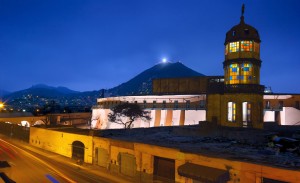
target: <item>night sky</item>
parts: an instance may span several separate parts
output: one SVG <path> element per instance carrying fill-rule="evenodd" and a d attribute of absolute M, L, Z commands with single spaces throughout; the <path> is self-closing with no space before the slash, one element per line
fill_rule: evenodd
<path fill-rule="evenodd" d="M 245 22 L 258 29 L 261 39 L 261 57 L 262 61 L 261 76 L 261 84 L 272 87 L 273 92 L 286 93 L 300 93 L 300 0 L 242 0 L 220 1 L 202 0 L 44 0 L 0 0 L 0 89 L 15 91 L 28 88 L 33 85 L 42 83 L 52 86 L 64 86 L 77 91 L 83 91 L 98 90 L 102 88 L 110 88 L 127 81 L 136 75 L 160 62 L 165 57 L 170 61 L 176 62 L 180 61 L 188 67 L 206 75 L 223 75 L 224 48 L 225 34 L 231 27 L 239 23 L 242 3 L 245 3 Z"/>

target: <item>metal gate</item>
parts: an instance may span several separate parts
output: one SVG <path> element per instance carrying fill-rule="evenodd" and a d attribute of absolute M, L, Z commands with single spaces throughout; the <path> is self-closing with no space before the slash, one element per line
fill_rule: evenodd
<path fill-rule="evenodd" d="M 135 156 L 127 153 L 120 153 L 120 163 L 121 173 L 124 175 L 131 176 L 129 177 L 134 177 L 136 173 L 136 161 Z"/>
<path fill-rule="evenodd" d="M 174 182 L 175 180 L 175 160 L 171 159 L 164 158 L 155 156 L 154 159 L 154 180 L 157 180 L 165 182 Z"/>
<path fill-rule="evenodd" d="M 106 149 L 101 148 L 97 148 L 98 155 L 97 157 L 98 163 L 96 163 L 100 166 L 107 168 L 108 162 L 108 153 Z"/>

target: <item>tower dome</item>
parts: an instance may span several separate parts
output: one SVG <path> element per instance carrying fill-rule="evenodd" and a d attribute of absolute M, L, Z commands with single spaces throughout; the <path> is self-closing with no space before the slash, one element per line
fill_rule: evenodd
<path fill-rule="evenodd" d="M 247 85 L 252 84 L 259 85 L 260 81 L 260 68 L 261 64 L 260 55 L 260 45 L 261 41 L 257 30 L 253 27 L 249 25 L 244 22 L 244 6 L 243 4 L 241 19 L 239 24 L 234 26 L 226 33 L 225 44 L 225 60 L 223 63 L 225 80 L 225 84 L 229 87 L 232 85 Z"/>
<path fill-rule="evenodd" d="M 253 40 L 259 43 L 261 42 L 260 39 L 260 37 L 258 31 L 252 26 L 245 23 L 244 18 L 244 7 L 243 5 L 242 11 L 242 15 L 240 19 L 240 23 L 232 27 L 226 34 L 225 43 L 241 40 Z"/>
<path fill-rule="evenodd" d="M 240 23 L 231 28 L 226 34 L 225 44 L 229 42 L 241 40 L 253 40 L 259 43 L 261 42 L 260 39 L 259 33 L 258 32 L 254 27 L 249 25 L 244 22 L 244 16 L 242 16 L 241 19 Z"/>

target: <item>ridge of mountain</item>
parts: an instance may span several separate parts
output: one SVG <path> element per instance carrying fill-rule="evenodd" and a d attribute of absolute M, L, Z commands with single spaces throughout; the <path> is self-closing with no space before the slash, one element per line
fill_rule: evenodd
<path fill-rule="evenodd" d="M 34 85 L 29 88 L 7 94 L 3 97 L 6 101 L 10 101 L 9 103 L 12 105 L 17 106 L 19 105 L 18 101 L 23 101 L 22 106 L 27 100 L 27 105 L 43 105 L 48 103 L 43 99 L 39 100 L 38 98 L 45 98 L 47 102 L 54 100 L 61 105 L 64 106 L 70 105 L 75 106 L 91 106 L 96 105 L 97 98 L 109 96 L 115 96 L 138 95 L 152 95 L 152 80 L 158 78 L 168 78 L 191 77 L 199 77 L 206 76 L 189 68 L 183 64 L 179 62 L 174 63 L 172 62 L 168 62 L 166 63 L 161 63 L 157 64 L 150 68 L 145 70 L 131 79 L 117 86 L 107 90 L 103 92 L 105 90 L 98 90 L 81 92 L 75 91 L 65 87 L 60 86 L 58 87 L 49 86 L 44 84 L 40 84 Z"/>
<path fill-rule="evenodd" d="M 166 63 L 160 63 L 142 72 L 133 78 L 128 81 L 108 90 L 108 93 L 113 96 L 132 95 L 147 95 L 152 94 L 152 80 L 158 78 L 174 78 L 185 77 L 206 76 L 189 68 L 180 62 L 168 62 Z"/>

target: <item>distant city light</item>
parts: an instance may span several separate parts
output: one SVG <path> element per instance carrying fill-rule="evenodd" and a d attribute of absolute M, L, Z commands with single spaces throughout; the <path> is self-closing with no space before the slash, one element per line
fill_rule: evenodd
<path fill-rule="evenodd" d="M 2 103 L 0 103 L 0 108 L 3 108 L 4 106 L 4 104 Z"/>

